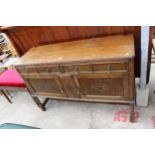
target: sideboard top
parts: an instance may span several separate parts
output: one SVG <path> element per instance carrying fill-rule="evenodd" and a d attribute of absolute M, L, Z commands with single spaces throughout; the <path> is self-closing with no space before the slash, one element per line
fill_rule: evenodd
<path fill-rule="evenodd" d="M 53 63 L 77 62 L 85 61 L 102 60 L 125 59 L 132 58 L 134 57 L 134 38 L 132 34 L 128 34 L 130 35 L 119 35 L 111 36 L 96 38 L 81 40 L 77 41 L 73 41 L 61 43 L 46 45 L 42 46 L 34 47 L 31 49 L 23 56 L 20 59 L 15 65 L 19 66 L 26 65 L 40 64 Z"/>

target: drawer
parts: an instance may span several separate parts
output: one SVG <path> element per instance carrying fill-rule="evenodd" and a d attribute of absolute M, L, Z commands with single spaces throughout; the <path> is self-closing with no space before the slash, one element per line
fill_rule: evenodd
<path fill-rule="evenodd" d="M 110 63 L 108 64 L 93 64 L 93 67 L 94 71 L 108 71 L 123 70 L 127 70 L 128 68 L 128 63 Z"/>
<path fill-rule="evenodd" d="M 70 72 L 74 71 L 72 72 L 76 71 L 78 72 L 87 71 L 92 71 L 92 65 L 69 65 L 71 66 L 67 65 L 63 65 L 63 68 L 64 72 Z"/>

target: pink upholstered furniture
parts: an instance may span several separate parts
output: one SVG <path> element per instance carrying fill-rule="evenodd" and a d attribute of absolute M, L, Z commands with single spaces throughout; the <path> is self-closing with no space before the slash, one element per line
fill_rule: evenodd
<path fill-rule="evenodd" d="M 12 102 L 8 94 L 5 90 L 16 89 L 25 90 L 26 88 L 26 86 L 24 81 L 21 77 L 20 74 L 15 70 L 17 69 L 9 69 L 5 71 L 0 75 L 0 90 L 1 92 L 11 104 Z"/>
<path fill-rule="evenodd" d="M 25 87 L 25 83 L 19 74 L 16 70 L 17 69 L 9 69 L 5 71 L 0 75 L 0 86 L 5 86 L 20 87 Z"/>

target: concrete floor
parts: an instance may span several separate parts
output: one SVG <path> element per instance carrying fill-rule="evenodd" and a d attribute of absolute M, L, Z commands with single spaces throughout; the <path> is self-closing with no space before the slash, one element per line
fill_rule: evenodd
<path fill-rule="evenodd" d="M 3 96 L 0 96 L 0 124 L 5 123 L 16 123 L 33 126 L 41 128 L 49 129 L 54 128 L 89 128 L 93 129 L 106 128 L 155 128 L 155 96 L 153 92 L 155 88 L 155 65 L 152 65 L 151 70 L 150 87 L 150 91 L 149 106 L 145 108 L 141 107 L 136 107 L 136 113 L 137 123 L 129 123 L 129 106 L 123 105 L 101 104 L 96 103 L 96 104 L 89 103 L 75 102 L 64 101 L 50 100 L 47 105 L 47 111 L 43 112 L 37 107 L 27 92 L 13 92 L 13 104 L 9 104 Z"/>

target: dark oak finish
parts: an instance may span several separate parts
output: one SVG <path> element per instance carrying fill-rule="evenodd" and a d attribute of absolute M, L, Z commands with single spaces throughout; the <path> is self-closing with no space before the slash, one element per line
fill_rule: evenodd
<path fill-rule="evenodd" d="M 64 99 L 68 100 L 87 101 L 96 102 L 119 103 L 125 103 L 131 105 L 131 121 L 133 121 L 135 97 L 134 91 L 134 39 L 133 35 L 129 34 L 130 35 L 120 35 L 112 36 L 81 40 L 43 46 L 34 47 L 21 58 L 15 65 L 16 69 L 20 72 L 25 81 L 30 92 L 34 98 L 35 101 L 37 101 L 37 96 L 44 96 L 48 98 Z M 45 55 L 41 55 L 42 52 Z"/>

